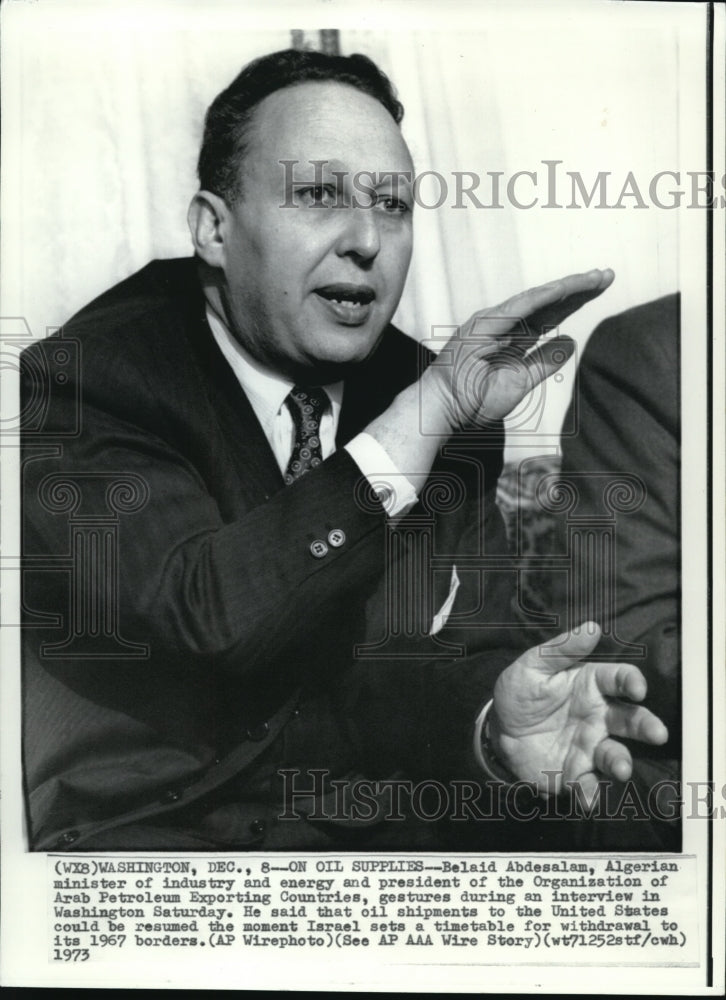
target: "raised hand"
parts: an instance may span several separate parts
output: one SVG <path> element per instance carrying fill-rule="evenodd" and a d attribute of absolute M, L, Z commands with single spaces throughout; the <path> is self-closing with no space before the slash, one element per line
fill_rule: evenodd
<path fill-rule="evenodd" d="M 493 711 L 490 720 L 490 733 L 495 751 L 518 778 L 534 783 L 542 794 L 563 791 L 566 782 L 577 783 L 583 800 L 589 804 L 597 797 L 599 781 L 604 777 L 624 781 L 631 776 L 632 759 L 628 748 L 613 737 L 623 737 L 651 744 L 664 744 L 669 736 L 665 725 L 649 710 L 637 703 L 646 695 L 646 682 L 640 670 L 632 664 L 586 661 L 600 639 L 600 627 L 589 621 L 579 628 L 525 652 L 499 676 L 495 687 Z"/>
<path fill-rule="evenodd" d="M 477 312 L 452 336 L 423 378 L 445 415 L 451 431 L 500 419 L 512 411 L 532 388 L 564 365 L 574 351 L 574 342 L 569 338 L 560 336 L 538 343 L 543 334 L 551 331 L 583 305 L 598 296 L 609 287 L 615 277 L 612 271 L 595 269 L 586 273 L 571 275 L 516 295 L 500 305 Z"/>

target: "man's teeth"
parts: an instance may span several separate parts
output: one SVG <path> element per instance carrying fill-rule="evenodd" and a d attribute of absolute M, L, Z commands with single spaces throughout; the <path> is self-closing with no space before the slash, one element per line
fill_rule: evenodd
<path fill-rule="evenodd" d="M 338 291 L 328 288 L 318 290 L 318 294 L 327 301 L 350 308 L 357 307 L 363 307 L 369 304 L 375 296 L 367 290 L 359 290 L 352 289 L 349 291 L 343 289 Z"/>

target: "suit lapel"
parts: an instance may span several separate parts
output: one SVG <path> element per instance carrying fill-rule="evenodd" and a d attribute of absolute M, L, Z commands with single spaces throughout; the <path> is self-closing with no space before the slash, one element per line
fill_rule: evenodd
<path fill-rule="evenodd" d="M 226 443 L 232 463 L 238 475 L 245 500 L 251 506 L 258 506 L 283 487 L 283 479 L 269 443 L 249 401 L 218 345 L 207 322 L 204 299 L 198 281 L 194 280 L 191 293 L 187 288 L 187 332 L 202 373 L 210 409 Z"/>
<path fill-rule="evenodd" d="M 214 347 L 218 355 L 219 369 L 211 385 L 220 392 L 217 401 L 217 416 L 220 427 L 228 443 L 233 462 L 251 502 L 259 504 L 284 487 L 283 480 L 273 452 L 265 434 L 243 389 L 239 384 L 232 370 L 214 342 Z"/>
<path fill-rule="evenodd" d="M 338 448 L 343 446 L 372 420 L 388 407 L 397 393 L 416 379 L 420 369 L 419 348 L 415 342 L 390 325 L 374 353 L 353 372 L 346 380 L 341 414 L 336 442 Z"/>

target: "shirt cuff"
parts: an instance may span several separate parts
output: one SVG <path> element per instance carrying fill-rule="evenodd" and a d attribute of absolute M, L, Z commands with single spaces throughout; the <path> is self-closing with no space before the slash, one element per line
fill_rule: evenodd
<path fill-rule="evenodd" d="M 418 500 L 417 494 L 411 482 L 401 473 L 380 443 L 367 433 L 360 433 L 344 446 L 369 482 L 372 489 L 381 502 L 388 516 L 392 518 L 404 515 Z"/>
<path fill-rule="evenodd" d="M 488 728 L 488 717 L 494 703 L 491 698 L 481 711 L 475 721 L 474 732 L 474 755 L 479 767 L 489 781 L 509 785 L 517 783 L 517 778 L 509 769 L 495 754 L 490 742 Z"/>

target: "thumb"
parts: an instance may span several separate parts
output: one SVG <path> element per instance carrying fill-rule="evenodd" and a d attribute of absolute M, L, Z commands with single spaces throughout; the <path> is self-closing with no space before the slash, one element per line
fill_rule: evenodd
<path fill-rule="evenodd" d="M 578 661 L 591 654 L 599 642 L 601 635 L 601 628 L 596 622 L 586 621 L 579 626 L 561 634 L 536 648 L 538 654 L 535 666 L 545 673 L 554 673 L 572 666 Z"/>
<path fill-rule="evenodd" d="M 558 336 L 542 343 L 523 358 L 532 388 L 560 369 L 572 356 L 575 350 L 575 343 L 570 337 Z"/>

